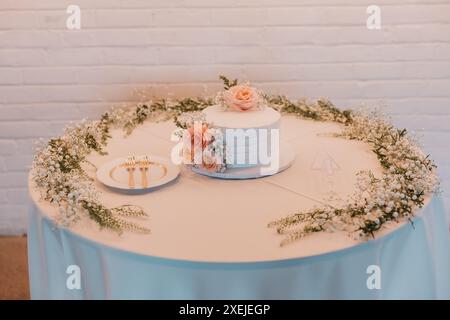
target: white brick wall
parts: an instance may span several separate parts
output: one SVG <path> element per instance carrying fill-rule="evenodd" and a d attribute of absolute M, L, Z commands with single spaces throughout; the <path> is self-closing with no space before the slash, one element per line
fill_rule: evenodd
<path fill-rule="evenodd" d="M 444 190 L 450 187 L 450 0 L 190 0 L 1 0 L 0 5 L 0 234 L 20 233 L 26 231 L 26 215 L 29 202 L 27 194 L 27 171 L 32 158 L 32 147 L 34 139 L 58 134 L 66 123 L 86 117 L 94 117 L 111 104 L 129 99 L 133 88 L 153 85 L 155 94 L 164 95 L 171 92 L 180 95 L 201 93 L 205 84 L 211 93 L 219 87 L 216 78 L 219 73 L 251 80 L 270 92 L 285 92 L 292 97 L 307 96 L 313 98 L 326 95 L 341 106 L 350 107 L 383 101 L 396 124 L 407 127 L 420 135 L 425 148 L 432 154 L 440 166 Z M 366 9 L 369 4 L 379 4 L 382 15 L 382 30 L 372 32 L 366 28 Z M 69 4 L 78 4 L 82 11 L 82 29 L 77 31 L 66 30 L 66 9 Z"/>

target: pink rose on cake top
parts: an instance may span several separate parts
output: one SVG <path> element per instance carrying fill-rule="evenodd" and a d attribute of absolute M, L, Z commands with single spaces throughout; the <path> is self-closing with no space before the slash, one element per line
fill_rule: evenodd
<path fill-rule="evenodd" d="M 261 108 L 262 100 L 260 95 L 258 91 L 254 88 L 247 85 L 236 85 L 223 92 L 223 101 L 226 106 L 235 110 L 240 111 L 248 111 L 257 110 Z"/>

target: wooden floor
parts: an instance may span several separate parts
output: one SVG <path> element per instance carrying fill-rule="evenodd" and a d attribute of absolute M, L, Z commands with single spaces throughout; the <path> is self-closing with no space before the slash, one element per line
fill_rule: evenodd
<path fill-rule="evenodd" d="M 0 237 L 0 300 L 9 299 L 29 299 L 28 267 L 27 262 L 27 237 Z"/>

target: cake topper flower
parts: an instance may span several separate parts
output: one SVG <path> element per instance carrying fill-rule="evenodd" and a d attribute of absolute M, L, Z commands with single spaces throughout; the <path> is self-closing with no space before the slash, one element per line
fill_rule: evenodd
<path fill-rule="evenodd" d="M 224 91 L 218 93 L 216 97 L 216 102 L 220 105 L 227 109 L 243 112 L 258 110 L 263 109 L 263 101 L 262 94 L 255 88 L 247 84 L 238 84 L 237 80 L 230 81 L 227 77 L 222 76 L 220 77 L 224 82 Z"/>

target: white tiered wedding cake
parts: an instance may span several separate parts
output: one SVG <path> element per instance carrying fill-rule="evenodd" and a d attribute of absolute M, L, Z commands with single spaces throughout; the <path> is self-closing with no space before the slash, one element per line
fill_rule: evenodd
<path fill-rule="evenodd" d="M 224 137 L 227 168 L 247 167 L 261 165 L 261 161 L 259 154 L 260 148 L 266 148 L 266 154 L 270 157 L 272 148 L 271 139 L 272 134 L 277 135 L 279 130 L 281 115 L 276 111 L 268 106 L 257 110 L 243 112 L 235 110 L 228 110 L 219 105 L 215 105 L 207 108 L 203 111 L 207 122 L 213 127 L 221 130 Z M 279 143 L 276 135 L 274 142 Z"/>
<path fill-rule="evenodd" d="M 256 178 L 275 174 L 290 166 L 294 156 L 281 147 L 279 130 L 281 117 L 279 112 L 268 106 L 262 94 L 254 88 L 247 85 L 240 85 L 236 84 L 219 93 L 216 98 L 217 104 L 206 108 L 202 111 L 204 123 L 197 123 L 185 130 L 184 143 L 184 159 L 188 159 L 195 172 L 210 176 L 231 179 L 239 179 Z"/>

